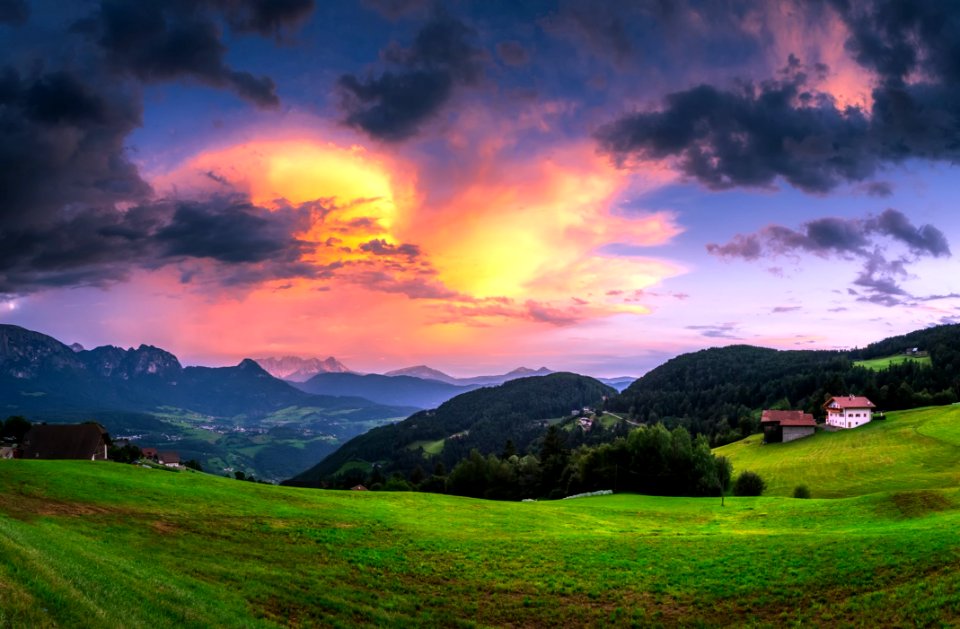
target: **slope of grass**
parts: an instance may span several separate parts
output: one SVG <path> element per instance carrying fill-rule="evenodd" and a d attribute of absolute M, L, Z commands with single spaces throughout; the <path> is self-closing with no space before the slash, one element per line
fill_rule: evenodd
<path fill-rule="evenodd" d="M 877 371 L 888 368 L 893 365 L 901 364 L 909 361 L 913 361 L 924 366 L 931 366 L 931 360 L 929 356 L 912 356 L 901 354 L 886 357 L 866 360 L 855 361 L 853 365 Z"/>
<path fill-rule="evenodd" d="M 838 500 L 798 500 L 776 497 L 718 500 L 623 495 L 556 502 L 500 503 L 434 495 L 319 491 L 258 485 L 193 473 L 168 473 L 110 463 L 0 460 L 0 626 L 196 627 L 217 626 L 460 626 L 791 625 L 934 625 L 960 622 L 960 539 L 943 533 L 960 527 L 960 490 L 883 493 Z"/>
<path fill-rule="evenodd" d="M 736 471 L 749 470 L 759 473 L 768 484 L 768 494 L 789 496 L 796 485 L 804 484 L 809 487 L 814 497 L 844 497 L 876 492 L 955 487 L 960 485 L 960 405 L 886 413 L 886 420 L 877 420 L 856 429 L 833 432 L 820 431 L 812 437 L 781 444 L 762 444 L 762 435 L 754 435 L 744 440 L 718 448 L 714 451 L 731 459 Z"/>

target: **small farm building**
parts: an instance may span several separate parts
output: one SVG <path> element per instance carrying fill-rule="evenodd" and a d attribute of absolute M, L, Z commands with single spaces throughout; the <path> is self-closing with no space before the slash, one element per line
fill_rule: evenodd
<path fill-rule="evenodd" d="M 24 459 L 64 459 L 107 460 L 107 433 L 103 427 L 95 423 L 62 425 L 50 424 L 33 425 L 25 436 L 21 447 Z"/>
<path fill-rule="evenodd" d="M 169 467 L 179 467 L 181 461 L 178 452 L 159 452 L 157 455 L 157 461 L 162 465 Z"/>
<path fill-rule="evenodd" d="M 816 429 L 816 423 L 812 415 L 799 410 L 763 410 L 760 423 L 764 433 L 764 442 L 769 443 L 787 442 L 813 435 Z"/>

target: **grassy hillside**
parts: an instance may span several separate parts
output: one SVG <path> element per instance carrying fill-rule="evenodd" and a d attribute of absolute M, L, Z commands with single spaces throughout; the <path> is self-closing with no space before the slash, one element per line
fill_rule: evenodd
<path fill-rule="evenodd" d="M 747 439 L 716 449 L 715 453 L 730 457 L 736 470 L 751 470 L 759 473 L 768 482 L 768 493 L 776 495 L 790 495 L 797 484 L 807 484 L 814 497 L 832 497 L 851 496 L 874 492 L 951 487 L 960 486 L 960 404 L 887 413 L 887 419 L 874 421 L 857 429 L 834 432 L 819 432 L 813 437 L 782 444 L 762 444 L 762 435 L 755 435 Z"/>
<path fill-rule="evenodd" d="M 929 356 L 911 356 L 900 354 L 898 355 L 855 361 L 853 366 L 863 367 L 872 370 L 877 371 L 888 368 L 893 365 L 898 365 L 907 362 L 914 362 L 919 365 L 931 366 L 931 360 Z"/>
<path fill-rule="evenodd" d="M 289 480 L 291 484 L 315 486 L 324 481 L 339 481 L 338 485 L 347 487 L 367 481 L 362 477 L 350 478 L 344 474 L 361 462 L 365 468 L 377 463 L 385 476 L 397 471 L 407 477 L 418 465 L 430 470 L 438 460 L 450 470 L 474 448 L 485 455 L 502 451 L 508 439 L 519 453 L 527 453 L 545 433 L 545 426 L 558 417 L 569 414 L 571 410 L 599 404 L 603 397 L 615 394 L 615 390 L 592 378 L 570 373 L 554 373 L 550 375 L 515 379 L 495 387 L 486 387 L 458 395 L 432 410 L 419 412 L 398 423 L 383 426 L 353 438 L 328 457 Z"/>
<path fill-rule="evenodd" d="M 174 473 L 109 463 L 0 460 L 0 626 L 204 627 L 209 626 L 408 626 L 739 625 L 934 625 L 960 622 L 960 539 L 943 533 L 960 527 L 960 492 L 956 489 L 884 493 L 844 499 L 730 498 L 724 508 L 714 499 L 657 498 L 627 495 L 554 502 L 502 503 L 434 495 L 320 491 L 257 485 L 192 473 Z M 934 419 L 916 427 L 950 434 Z"/>

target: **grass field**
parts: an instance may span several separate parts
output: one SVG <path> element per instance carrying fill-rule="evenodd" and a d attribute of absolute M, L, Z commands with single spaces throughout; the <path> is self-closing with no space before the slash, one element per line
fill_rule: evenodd
<path fill-rule="evenodd" d="M 885 465 L 868 465 L 870 456 L 855 456 L 849 467 L 807 479 L 816 497 L 807 501 L 783 497 L 708 499 L 666 498 L 625 495 L 539 503 L 494 502 L 425 494 L 321 491 L 257 485 L 189 472 L 172 473 L 110 463 L 0 460 L 0 626 L 195 627 L 222 626 L 745 626 L 939 626 L 960 623 L 960 540 L 952 532 L 960 528 L 960 490 L 945 461 L 951 448 L 960 447 L 956 407 L 895 414 L 862 430 L 871 451 L 913 436 L 910 446 L 890 451 Z M 811 466 L 841 462 L 844 439 L 850 447 L 855 430 L 779 446 L 725 446 L 725 453 L 765 475 L 779 494 L 792 489 L 795 469 L 772 464 L 768 452 L 803 455 Z M 855 479 L 857 470 L 888 468 L 889 485 L 878 471 L 867 483 Z M 918 444 L 926 450 L 900 463 Z M 816 499 L 827 490 L 844 498 Z"/>
<path fill-rule="evenodd" d="M 811 437 L 783 444 L 762 444 L 762 435 L 754 435 L 744 440 L 718 448 L 715 452 L 731 459 L 736 471 L 749 470 L 759 473 L 768 484 L 768 495 L 790 495 L 797 484 L 806 484 L 814 497 L 844 497 L 876 492 L 955 487 L 960 486 L 960 405 L 887 413 L 887 419 L 874 421 L 856 429 L 833 432 L 822 431 Z"/>
<path fill-rule="evenodd" d="M 877 371 L 887 368 L 892 365 L 900 364 L 911 361 L 915 362 L 921 365 L 930 366 L 931 362 L 930 356 L 910 356 L 900 354 L 881 358 L 858 361 L 854 361 L 854 365 Z"/>

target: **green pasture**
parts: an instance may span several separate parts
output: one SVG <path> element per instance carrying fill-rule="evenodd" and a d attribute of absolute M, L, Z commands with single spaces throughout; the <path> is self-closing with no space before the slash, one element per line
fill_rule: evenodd
<path fill-rule="evenodd" d="M 925 366 L 931 366 L 931 360 L 929 356 L 912 356 L 901 354 L 881 358 L 857 361 L 853 362 L 855 366 L 862 367 L 876 371 L 882 370 L 894 365 L 912 361 Z"/>
<path fill-rule="evenodd" d="M 959 490 L 891 491 L 849 498 L 800 500 L 781 497 L 706 499 L 671 498 L 624 495 L 538 503 L 495 502 L 426 494 L 324 491 L 258 485 L 190 472 L 173 473 L 112 463 L 0 460 L 0 627 L 105 627 L 444 626 L 467 627 L 534 626 L 876 626 L 949 625 L 960 621 L 960 538 L 944 533 L 960 527 Z"/>
<path fill-rule="evenodd" d="M 424 455 L 431 455 L 435 456 L 440 454 L 442 452 L 446 439 L 441 439 L 430 441 L 423 440 L 414 442 L 406 447 L 410 450 L 416 450 L 423 447 Z"/>
<path fill-rule="evenodd" d="M 960 405 L 886 413 L 886 420 L 876 420 L 858 428 L 834 432 L 818 431 L 814 436 L 780 444 L 763 444 L 761 434 L 716 449 L 714 453 L 726 456 L 733 462 L 735 471 L 750 470 L 759 473 L 767 483 L 769 495 L 791 495 L 795 486 L 805 483 L 815 497 L 845 497 L 870 493 L 954 487 L 960 486 Z"/>

